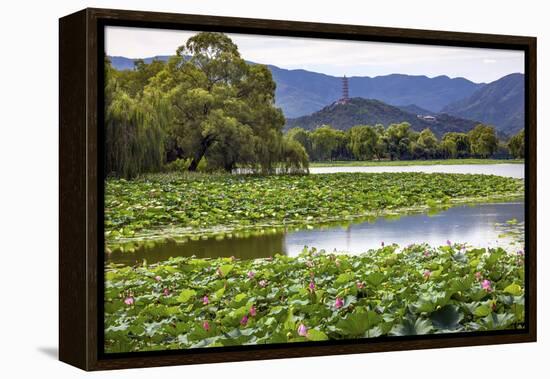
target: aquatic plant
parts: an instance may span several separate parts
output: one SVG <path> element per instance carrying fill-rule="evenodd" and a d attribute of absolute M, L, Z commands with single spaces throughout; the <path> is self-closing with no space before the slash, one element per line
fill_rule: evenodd
<path fill-rule="evenodd" d="M 491 249 L 464 249 L 462 245 L 446 245 L 436 248 L 425 245 L 411 245 L 401 250 L 394 244 L 355 256 L 329 254 L 312 249 L 304 251 L 297 257 L 277 255 L 271 259 L 241 260 L 228 258 L 206 259 L 180 257 L 152 265 L 127 266 L 107 265 L 105 273 L 105 351 L 116 352 L 179 349 L 252 344 L 262 344 L 429 334 L 524 328 L 524 267 L 515 251 L 507 252 L 501 248 Z"/>
<path fill-rule="evenodd" d="M 316 225 L 324 222 L 356 219 L 362 217 L 416 209 L 436 209 L 454 204 L 475 201 L 482 202 L 500 200 L 523 196 L 524 180 L 488 175 L 454 174 L 394 173 L 346 173 L 340 174 L 291 176 L 287 175 L 264 176 L 242 175 L 152 175 L 138 180 L 110 179 L 105 182 L 105 236 L 108 243 L 146 237 L 159 236 L 165 237 L 180 234 L 200 237 L 205 234 L 228 233 L 259 228 L 295 225 Z"/>

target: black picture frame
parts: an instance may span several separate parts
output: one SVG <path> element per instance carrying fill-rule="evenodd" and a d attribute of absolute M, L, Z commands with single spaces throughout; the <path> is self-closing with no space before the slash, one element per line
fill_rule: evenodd
<path fill-rule="evenodd" d="M 536 279 L 536 38 L 532 37 L 467 33 L 286 21 L 88 8 L 59 19 L 59 131 L 59 215 L 59 360 L 86 370 L 97 370 L 313 356 L 527 342 L 537 341 Z M 385 338 L 276 345 L 249 346 L 106 355 L 102 352 L 103 318 L 103 137 L 102 133 L 103 109 L 103 29 L 106 25 L 231 32 L 238 33 L 350 40 L 522 50 L 525 54 L 525 75 L 526 157 L 525 161 L 526 215 L 526 268 L 525 282 L 526 329 L 520 330 Z"/>

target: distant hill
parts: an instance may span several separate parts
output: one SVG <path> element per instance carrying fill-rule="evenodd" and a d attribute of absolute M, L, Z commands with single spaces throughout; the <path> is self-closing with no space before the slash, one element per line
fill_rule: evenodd
<path fill-rule="evenodd" d="M 442 109 L 442 111 L 459 117 L 465 117 L 477 119 L 485 123 L 492 124 L 499 131 L 508 134 L 515 134 L 525 126 L 524 91 L 524 75 L 519 73 L 508 75 L 488 84 L 475 92 L 470 96 L 464 99 L 448 105 Z"/>
<path fill-rule="evenodd" d="M 420 107 L 414 104 L 410 104 L 408 105 L 402 106 L 398 106 L 398 108 L 406 112 L 411 113 L 417 115 L 429 115 L 433 113 L 435 113 Z"/>
<path fill-rule="evenodd" d="M 446 76 L 430 77 L 396 74 L 372 77 L 349 77 L 349 89 L 351 97 L 375 98 L 392 105 L 403 106 L 414 104 L 431 112 L 439 112 L 444 106 L 470 96 L 486 84 L 480 83 L 475 83 L 463 78 L 450 78 Z M 309 71 L 301 69 L 290 70 L 268 65 L 276 85 L 276 106 L 281 107 L 286 117 L 297 117 L 310 114 L 332 103 L 341 97 L 342 78 Z M 114 68 L 118 70 L 133 69 L 135 59 L 114 56 L 110 58 Z M 143 58 L 146 63 L 150 63 L 154 59 L 167 60 L 169 56 Z"/>
<path fill-rule="evenodd" d="M 387 127 L 391 123 L 409 122 L 413 130 L 420 131 L 428 127 L 440 138 L 445 132 L 467 132 L 477 125 L 479 122 L 460 118 L 446 114 L 426 114 L 434 118 L 425 119 L 417 117 L 417 114 L 407 112 L 397 107 L 390 105 L 378 100 L 359 98 L 351 98 L 349 102 L 345 104 L 334 103 L 308 116 L 304 116 L 287 120 L 285 128 L 297 127 L 301 127 L 305 129 L 312 130 L 322 125 L 326 124 L 341 130 L 347 130 L 356 125 L 369 125 L 382 124 Z"/>

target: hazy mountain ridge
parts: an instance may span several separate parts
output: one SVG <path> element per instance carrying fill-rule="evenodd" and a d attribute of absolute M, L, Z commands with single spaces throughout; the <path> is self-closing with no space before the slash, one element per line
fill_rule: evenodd
<path fill-rule="evenodd" d="M 508 134 L 514 134 L 525 127 L 525 74 L 515 73 L 503 77 L 495 81 L 488 84 L 463 100 L 448 105 L 441 111 L 460 117 L 469 117 L 478 119 L 483 122 L 494 125 L 497 129 Z"/>

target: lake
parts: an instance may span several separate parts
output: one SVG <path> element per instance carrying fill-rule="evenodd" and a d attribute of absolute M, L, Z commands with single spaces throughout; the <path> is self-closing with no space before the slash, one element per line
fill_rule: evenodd
<path fill-rule="evenodd" d="M 294 257 L 300 253 L 305 245 L 331 252 L 335 250 L 354 254 L 361 253 L 373 248 L 378 248 L 383 241 L 386 245 L 394 243 L 404 246 L 414 243 L 427 243 L 434 246 L 444 245 L 448 239 L 454 243 L 466 243 L 472 246 L 486 247 L 507 246 L 513 242 L 510 237 L 502 236 L 503 230 L 495 225 L 514 219 L 520 224 L 524 222 L 524 202 L 507 202 L 456 206 L 435 214 L 413 214 L 387 218 L 382 217 L 371 221 L 360 222 L 344 226 L 329 226 L 315 229 L 289 230 L 242 238 L 206 239 L 181 243 L 163 241 L 141 246 L 132 253 L 114 252 L 106 257 L 108 262 L 115 262 L 129 265 L 141 262 L 145 259 L 150 263 L 165 260 L 173 256 L 188 256 L 207 257 L 234 256 L 241 259 L 268 257 L 280 252 Z"/>
<path fill-rule="evenodd" d="M 353 172 L 375 173 L 390 172 L 413 172 L 436 173 L 480 174 L 503 176 L 517 178 L 524 178 L 524 172 L 525 168 L 524 164 L 513 164 L 503 163 L 501 164 L 475 164 L 453 165 L 429 165 L 407 166 L 359 166 L 355 167 L 351 166 L 334 167 L 314 167 L 310 168 L 310 173 L 315 174 L 319 174 Z"/>

